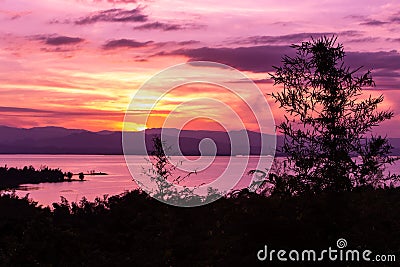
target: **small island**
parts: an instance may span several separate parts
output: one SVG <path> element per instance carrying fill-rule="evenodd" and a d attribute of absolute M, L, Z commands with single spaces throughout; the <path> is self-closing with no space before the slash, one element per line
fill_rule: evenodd
<path fill-rule="evenodd" d="M 46 166 L 42 166 L 36 170 L 33 166 L 25 166 L 22 168 L 12 167 L 8 167 L 6 164 L 4 167 L 0 167 L 0 190 L 10 189 L 14 189 L 18 187 L 23 184 L 53 183 L 60 182 L 84 181 L 85 175 L 107 175 L 107 173 L 91 171 L 85 174 L 82 172 L 75 174 L 71 172 L 64 172 L 58 168 L 53 169 Z M 80 179 L 73 179 L 73 175 L 77 175 Z"/>

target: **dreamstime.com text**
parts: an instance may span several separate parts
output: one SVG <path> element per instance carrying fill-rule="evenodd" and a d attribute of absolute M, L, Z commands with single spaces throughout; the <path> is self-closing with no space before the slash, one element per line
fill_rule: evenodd
<path fill-rule="evenodd" d="M 336 243 L 336 247 L 328 247 L 327 249 L 319 250 L 308 249 L 304 250 L 289 250 L 291 251 L 280 249 L 281 250 L 269 249 L 267 245 L 262 249 L 257 252 L 257 259 L 260 261 L 267 261 L 271 262 L 276 261 L 281 261 L 285 262 L 288 261 L 297 262 L 330 261 L 353 262 L 367 261 L 380 262 L 396 262 L 396 256 L 392 254 L 374 254 L 371 250 L 345 249 L 347 246 L 347 241 L 341 237 Z"/>

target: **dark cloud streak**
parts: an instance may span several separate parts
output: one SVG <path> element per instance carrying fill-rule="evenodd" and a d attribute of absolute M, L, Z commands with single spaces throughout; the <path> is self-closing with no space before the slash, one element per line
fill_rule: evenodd
<path fill-rule="evenodd" d="M 158 22 L 150 22 L 152 23 L 148 23 L 134 27 L 135 30 L 154 30 L 171 31 L 180 30 L 184 28 L 181 25 L 177 24 L 166 23 Z"/>
<path fill-rule="evenodd" d="M 96 23 L 101 22 L 147 22 L 148 16 L 142 13 L 143 11 L 142 7 L 138 7 L 132 10 L 120 9 L 116 8 L 112 9 L 95 12 L 87 16 L 82 17 L 75 21 L 75 24 L 80 25 L 84 25 Z"/>
<path fill-rule="evenodd" d="M 151 22 L 147 23 L 134 27 L 135 30 L 156 30 L 169 31 L 173 31 L 191 29 L 201 29 L 206 27 L 205 25 L 201 25 L 193 23 L 185 23 L 181 24 L 171 23 L 166 23 L 157 21 L 155 22 Z"/>
<path fill-rule="evenodd" d="M 360 24 L 360 25 L 373 26 L 381 26 L 387 24 L 388 22 L 378 20 L 374 20 L 368 19 L 367 20 L 361 23 Z"/>
<path fill-rule="evenodd" d="M 229 48 L 215 48 L 205 47 L 194 49 L 180 49 L 170 52 L 162 52 L 157 55 L 182 55 L 188 57 L 190 61 L 213 61 L 225 64 L 236 68 L 242 71 L 250 71 L 256 73 L 263 73 L 275 71 L 272 66 L 282 66 L 282 55 L 294 56 L 295 50 L 285 46 L 276 46 L 270 45 L 268 46 L 260 46 Z M 368 70 L 372 70 L 372 75 L 376 74 L 378 89 L 400 89 L 399 81 L 400 63 L 400 53 L 393 51 L 387 52 L 382 51 L 378 52 L 346 52 L 345 64 L 353 69 L 363 66 L 362 72 Z M 259 81 L 263 83 L 268 81 Z"/>
<path fill-rule="evenodd" d="M 198 44 L 201 42 L 199 41 L 193 40 L 189 40 L 187 41 L 183 41 L 176 43 L 179 45 L 191 45 Z"/>
<path fill-rule="evenodd" d="M 254 46 L 252 47 L 224 48 L 213 48 L 205 47 L 194 49 L 182 49 L 176 50 L 170 53 L 169 54 L 182 55 L 189 57 L 191 61 L 213 61 L 225 64 L 239 69 L 240 70 L 256 72 L 256 73 L 263 72 L 268 72 L 273 70 L 272 65 L 280 65 L 282 54 L 294 55 L 294 51 L 290 47 L 284 46 Z M 168 55 L 167 52 L 163 54 Z"/>
<path fill-rule="evenodd" d="M 330 32 L 308 32 L 292 34 L 285 35 L 271 36 L 253 36 L 242 38 L 235 39 L 231 41 L 227 41 L 231 44 L 239 44 L 243 45 L 250 44 L 254 45 L 271 44 L 287 44 L 298 43 L 303 41 L 308 40 L 312 37 L 315 39 L 319 37 L 336 35 L 350 37 L 357 37 L 362 36 L 362 33 L 358 31 L 354 31 L 348 30 L 350 31 L 343 31 L 338 33 Z"/>
<path fill-rule="evenodd" d="M 48 111 L 41 110 L 37 109 L 27 108 L 11 107 L 5 106 L 0 106 L 0 112 L 8 113 L 12 112 L 29 113 L 48 113 Z"/>
<path fill-rule="evenodd" d="M 313 36 L 331 35 L 333 33 L 297 33 L 295 34 L 284 35 L 278 36 L 252 36 L 245 38 L 241 38 L 233 41 L 232 44 L 253 44 L 255 45 L 264 44 L 289 43 L 295 43 L 300 42 Z"/>
<path fill-rule="evenodd" d="M 0 114 L 3 116 L 7 115 L 12 116 L 26 116 L 33 117 L 31 116 L 40 117 L 63 117 L 67 118 L 70 116 L 79 116 L 83 115 L 88 116 L 115 116 L 120 115 L 124 113 L 123 111 L 109 111 L 101 110 L 83 109 L 75 111 L 61 111 L 45 110 L 28 108 L 14 107 L 4 106 L 0 106 Z"/>
<path fill-rule="evenodd" d="M 103 45 L 103 49 L 108 50 L 108 49 L 127 48 L 139 48 L 148 46 L 150 44 L 154 43 L 153 41 L 141 42 L 131 39 L 116 39 L 118 40 L 113 40 L 109 41 Z"/>
<path fill-rule="evenodd" d="M 76 37 L 61 36 L 58 36 L 54 37 L 47 37 L 45 40 L 45 44 L 50 45 L 58 46 L 61 45 L 69 45 L 76 44 L 80 43 L 84 41 L 84 39 Z"/>

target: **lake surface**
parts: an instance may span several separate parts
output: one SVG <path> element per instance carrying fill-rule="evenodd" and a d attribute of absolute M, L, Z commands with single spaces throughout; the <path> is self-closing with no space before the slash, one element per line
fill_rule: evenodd
<path fill-rule="evenodd" d="M 123 155 L 0 155 L 0 166 L 19 167 L 32 165 L 33 167 L 38 168 L 43 165 L 53 168 L 59 168 L 64 172 L 82 173 L 87 173 L 91 171 L 104 172 L 110 175 L 91 176 L 85 175 L 85 181 L 79 181 L 56 183 L 45 183 L 21 186 L 23 188 L 15 191 L 18 196 L 24 196 L 28 193 L 30 198 L 42 205 L 47 206 L 60 201 L 60 196 L 64 197 L 69 201 L 78 202 L 83 196 L 92 201 L 97 196 L 101 197 L 106 194 L 110 196 L 120 194 L 127 190 L 138 188 L 127 166 Z M 252 177 L 246 174 L 249 170 L 256 169 L 261 157 L 246 156 L 247 164 L 243 167 L 243 158 L 237 157 L 230 157 L 218 156 L 216 157 L 190 157 L 184 158 L 172 157 L 171 161 L 175 163 L 183 161 L 178 167 L 193 171 L 197 169 L 197 174 L 193 174 L 180 183 L 181 185 L 196 186 L 214 181 L 218 177 L 222 175 L 226 176 L 227 181 L 234 181 L 236 185 L 235 188 L 243 188 L 249 185 Z M 143 170 L 148 170 L 150 165 L 144 156 L 129 156 L 130 167 L 136 179 L 141 179 L 146 178 L 143 174 Z M 400 163 L 390 166 L 386 170 L 395 173 L 400 172 Z M 262 157 L 261 166 L 267 166 L 271 161 L 272 157 Z M 181 175 L 185 175 L 185 171 L 174 171 L 175 176 Z M 232 169 L 228 172 L 225 172 L 229 163 Z M 280 158 L 277 160 L 282 160 L 285 158 Z"/>
<path fill-rule="evenodd" d="M 65 197 L 68 201 L 78 202 L 83 196 L 92 201 L 97 196 L 101 197 L 106 194 L 110 196 L 120 194 L 127 190 L 138 188 L 127 166 L 123 155 L 0 155 L 0 166 L 17 167 L 22 167 L 31 165 L 37 169 L 44 165 L 53 168 L 59 168 L 64 172 L 80 173 L 79 172 L 87 173 L 91 171 L 104 172 L 109 175 L 90 176 L 85 174 L 85 181 L 79 181 L 56 183 L 44 183 L 28 185 L 24 185 L 19 189 L 15 191 L 18 196 L 24 196 L 28 193 L 30 198 L 42 205 L 47 206 L 60 201 L 60 196 Z M 219 156 L 215 157 L 188 157 L 185 159 L 172 157 L 171 161 L 175 163 L 183 161 L 178 165 L 188 170 L 197 170 L 197 173 L 189 176 L 180 185 L 196 186 L 214 181 L 218 177 L 223 174 L 228 178 L 236 180 L 240 179 L 234 188 L 243 188 L 249 185 L 252 177 L 246 174 L 249 170 L 256 168 L 259 161 L 259 157 L 249 157 L 247 166 L 242 167 L 224 174 L 225 169 L 230 163 L 233 168 L 237 166 L 242 165 L 243 159 L 239 157 L 230 157 Z M 132 171 L 136 178 L 143 179 L 143 170 L 148 170 L 150 165 L 144 156 L 131 156 L 129 161 Z M 178 170 L 174 172 L 175 176 L 181 175 L 185 175 L 185 171 Z M 272 157 L 266 157 L 263 162 L 271 162 Z M 73 178 L 77 179 L 79 177 L 75 176 Z"/>

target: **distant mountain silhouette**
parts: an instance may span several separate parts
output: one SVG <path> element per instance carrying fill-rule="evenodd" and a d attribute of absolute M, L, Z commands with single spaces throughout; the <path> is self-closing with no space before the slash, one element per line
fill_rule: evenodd
<path fill-rule="evenodd" d="M 104 131 L 94 132 L 81 129 L 68 129 L 60 127 L 37 127 L 28 129 L 0 126 L 0 154 L 122 154 L 122 133 L 117 131 Z M 225 132 L 201 130 L 201 131 L 188 130 L 180 131 L 176 129 L 162 129 L 167 142 L 172 145 L 172 150 L 177 151 L 178 144 L 174 141 L 179 135 L 179 144 L 182 154 L 187 155 L 200 155 L 200 149 L 203 155 L 214 154 L 214 147 L 217 155 L 231 155 L 231 143 L 235 144 L 232 148 L 232 155 L 238 155 L 245 154 L 259 155 L 261 148 L 261 140 L 263 140 L 265 150 L 261 153 L 265 155 L 273 153 L 273 136 L 250 131 L 232 131 L 229 135 Z M 148 129 L 144 131 L 131 132 L 124 137 L 134 142 L 125 152 L 126 154 L 142 155 L 152 150 L 152 144 L 151 139 L 155 136 L 160 135 L 161 129 Z M 400 155 L 400 138 L 391 138 L 390 142 L 395 147 L 393 155 Z M 277 136 L 277 147 L 281 147 L 283 140 L 283 136 Z M 206 138 L 212 139 L 215 143 L 215 147 L 209 142 L 201 142 Z M 250 145 L 249 151 L 246 141 L 243 137 L 249 135 Z M 142 146 L 144 137 L 146 140 L 146 147 Z"/>

